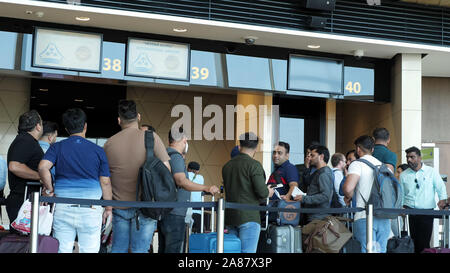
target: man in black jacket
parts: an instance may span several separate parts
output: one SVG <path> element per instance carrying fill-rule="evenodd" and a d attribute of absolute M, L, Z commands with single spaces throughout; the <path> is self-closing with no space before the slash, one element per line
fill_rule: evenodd
<path fill-rule="evenodd" d="M 305 208 L 330 208 L 330 204 L 333 192 L 333 172 L 327 165 L 330 155 L 328 149 L 324 146 L 318 145 L 311 147 L 311 159 L 310 164 L 316 167 L 317 169 L 312 176 L 311 183 L 308 188 L 307 193 L 305 196 L 299 195 L 293 200 L 300 201 Z M 321 213 L 307 214 L 307 221 L 308 223 L 315 219 L 322 219 L 331 214 Z"/>

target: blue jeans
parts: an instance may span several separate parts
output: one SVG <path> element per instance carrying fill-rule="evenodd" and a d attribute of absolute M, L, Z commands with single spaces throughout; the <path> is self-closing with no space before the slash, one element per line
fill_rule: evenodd
<path fill-rule="evenodd" d="M 112 223 L 113 237 L 111 253 L 128 253 L 130 248 L 132 253 L 148 253 L 153 237 L 154 231 L 156 230 L 157 220 L 145 216 L 136 208 L 131 208 L 127 209 L 113 209 L 113 218 Z M 136 211 L 138 211 L 139 229 L 138 231 L 136 227 Z"/>
<path fill-rule="evenodd" d="M 373 217 L 373 252 L 380 253 L 386 253 L 387 241 L 388 241 L 391 229 L 391 224 L 390 219 L 384 219 Z M 366 218 L 357 220 L 354 224 L 353 229 L 354 237 L 360 242 L 361 246 L 361 252 L 366 254 Z"/>
<path fill-rule="evenodd" d="M 100 246 L 100 240 L 102 221 L 103 208 L 100 206 L 94 206 L 93 208 L 85 207 L 73 207 L 69 204 L 57 204 L 54 210 L 53 235 L 59 242 L 59 253 L 72 253 L 73 251 L 75 237 L 78 236 L 79 252 L 82 253 L 98 253 Z"/>
<path fill-rule="evenodd" d="M 232 227 L 228 226 L 227 228 L 229 232 L 229 234 L 233 234 L 240 238 L 241 242 L 241 253 L 256 253 L 261 227 L 259 223 L 253 222 L 248 222 L 243 224 L 238 227 Z"/>

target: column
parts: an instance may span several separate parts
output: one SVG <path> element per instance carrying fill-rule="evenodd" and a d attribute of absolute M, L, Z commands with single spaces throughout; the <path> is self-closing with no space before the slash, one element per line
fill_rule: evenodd
<path fill-rule="evenodd" d="M 327 100 L 326 105 L 326 127 L 325 146 L 329 149 L 330 155 L 330 159 L 331 161 L 331 157 L 336 151 L 336 101 L 334 100 Z M 331 163 L 329 161 L 330 165 L 331 167 Z"/>
<path fill-rule="evenodd" d="M 259 146 L 255 156 L 256 160 L 260 161 L 266 173 L 266 177 L 269 177 L 271 173 L 272 160 L 271 156 L 273 147 L 273 141 L 276 137 L 273 132 L 278 132 L 279 128 L 276 126 L 278 117 L 272 117 L 277 115 L 277 111 L 273 111 L 272 102 L 273 97 L 271 93 L 256 93 L 238 92 L 237 96 L 236 119 L 236 141 L 238 144 L 239 136 L 242 134 L 249 131 L 254 132 L 260 138 Z"/>
<path fill-rule="evenodd" d="M 398 156 L 398 163 L 406 163 L 406 157 L 405 150 L 412 146 L 417 146 L 420 150 L 422 141 L 422 128 L 421 124 L 422 120 L 422 74 L 421 70 L 422 58 L 421 54 L 402 54 L 396 56 L 394 70 L 394 86 L 392 98 L 393 110 L 393 117 L 395 134 L 399 144 L 396 152 Z"/>

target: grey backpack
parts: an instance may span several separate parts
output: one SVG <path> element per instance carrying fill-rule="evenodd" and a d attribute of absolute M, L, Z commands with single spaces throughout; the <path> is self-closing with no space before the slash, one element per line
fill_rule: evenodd
<path fill-rule="evenodd" d="M 376 166 L 364 159 L 358 159 L 358 161 L 362 162 L 372 168 L 374 172 L 374 182 L 372 186 L 369 198 L 367 201 L 361 196 L 366 204 L 372 204 L 374 209 L 374 216 L 378 218 L 396 219 L 399 215 L 397 214 L 386 213 L 382 211 L 377 211 L 376 209 L 402 209 L 402 189 L 398 181 L 394 175 L 387 166 L 386 164 Z"/>

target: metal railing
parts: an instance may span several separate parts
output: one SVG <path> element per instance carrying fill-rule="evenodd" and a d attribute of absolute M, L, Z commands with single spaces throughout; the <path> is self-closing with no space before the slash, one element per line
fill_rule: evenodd
<path fill-rule="evenodd" d="M 404 214 L 441 216 L 450 215 L 450 210 L 444 210 L 408 209 L 374 209 L 373 205 L 369 204 L 364 208 L 337 208 L 323 209 L 301 208 L 297 209 L 285 208 L 278 208 L 267 206 L 252 205 L 228 202 L 221 198 L 216 202 L 136 202 L 104 200 L 80 199 L 50 197 L 40 196 L 40 192 L 33 192 L 31 200 L 32 204 L 31 221 L 30 252 L 37 253 L 38 239 L 39 207 L 39 202 L 54 203 L 79 204 L 82 205 L 98 205 L 102 206 L 146 208 L 173 208 L 177 207 L 208 208 L 217 208 L 217 253 L 224 253 L 225 209 L 250 210 L 277 212 L 312 213 L 327 213 L 331 214 L 354 213 L 364 211 L 366 212 L 366 245 L 367 253 L 373 253 L 373 223 L 374 211 L 379 211 L 384 213 L 400 215 Z"/>

